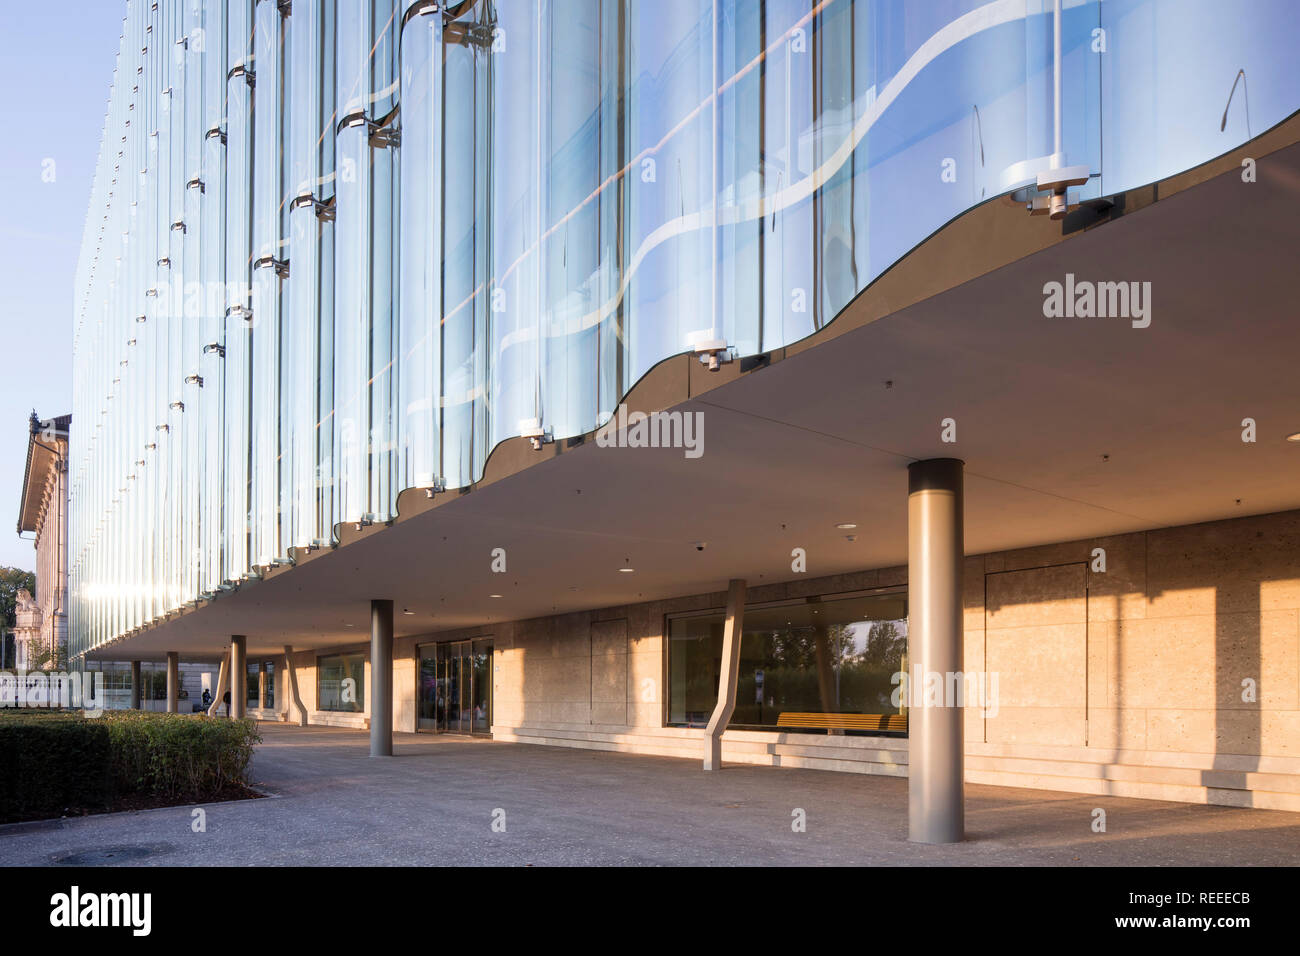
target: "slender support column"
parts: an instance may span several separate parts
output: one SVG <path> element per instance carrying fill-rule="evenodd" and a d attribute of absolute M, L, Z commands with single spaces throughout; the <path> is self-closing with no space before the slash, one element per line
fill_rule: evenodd
<path fill-rule="evenodd" d="M 142 706 L 142 684 L 141 661 L 131 661 L 131 694 L 130 707 L 134 710 L 140 710 Z"/>
<path fill-rule="evenodd" d="M 392 692 L 394 605 L 392 600 L 372 600 L 371 604 L 370 717 L 370 753 L 371 757 L 392 756 Z"/>
<path fill-rule="evenodd" d="M 216 716 L 223 704 L 223 696 L 229 685 L 230 663 L 230 656 L 229 652 L 221 659 L 217 685 L 214 692 L 214 699 L 207 712 L 207 716 Z"/>
<path fill-rule="evenodd" d="M 243 718 L 246 714 L 247 684 L 246 636 L 235 635 L 231 637 L 230 654 L 230 688 L 231 698 L 230 717 L 237 719 Z"/>
<path fill-rule="evenodd" d="M 732 579 L 729 583 L 723 639 L 722 662 L 717 701 L 705 734 L 705 750 L 703 769 L 708 771 L 721 769 L 721 738 L 732 715 L 736 701 L 741 641 L 746 590 L 746 582 L 742 579 Z"/>
<path fill-rule="evenodd" d="M 178 713 L 178 699 L 180 683 L 179 676 L 179 652 L 168 652 L 166 658 L 167 704 L 167 713 Z"/>
<path fill-rule="evenodd" d="M 934 844 L 961 842 L 964 838 L 964 762 L 963 711 L 960 693 L 947 700 L 947 688 L 961 685 L 962 651 L 963 497 L 963 462 L 955 459 L 932 459 L 909 464 L 908 658 L 912 669 L 907 681 L 909 700 L 909 839 L 914 842 Z M 944 691 L 936 701 L 926 692 L 928 680 L 941 680 Z"/>
<path fill-rule="evenodd" d="M 308 725 L 307 711 L 300 697 L 295 665 L 293 659 L 293 649 L 291 645 L 284 645 L 285 667 L 284 672 L 286 676 L 285 686 L 287 699 L 285 703 L 284 718 L 287 722 L 295 722 L 300 726 L 304 727 Z M 294 714 L 295 708 L 297 712 L 296 718 Z"/>

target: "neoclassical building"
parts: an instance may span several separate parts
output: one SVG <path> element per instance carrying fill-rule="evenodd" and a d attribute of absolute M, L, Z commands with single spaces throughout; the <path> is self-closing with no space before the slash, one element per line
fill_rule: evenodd
<path fill-rule="evenodd" d="M 37 594 L 35 598 L 25 590 L 18 593 L 15 635 L 15 663 L 17 667 L 50 666 L 66 657 L 68 630 L 67 596 L 68 490 L 67 471 L 71 414 L 41 421 L 33 410 L 30 420 L 26 467 L 21 493 L 17 530 L 20 535 L 35 535 Z M 54 658 L 49 655 L 50 649 L 58 649 Z"/>

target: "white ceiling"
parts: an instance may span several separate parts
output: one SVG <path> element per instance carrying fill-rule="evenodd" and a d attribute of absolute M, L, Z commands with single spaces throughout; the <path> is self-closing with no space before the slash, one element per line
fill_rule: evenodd
<path fill-rule="evenodd" d="M 219 653 L 231 633 L 247 634 L 250 655 L 279 651 L 284 644 L 319 647 L 367 640 L 371 597 L 395 599 L 399 635 L 723 589 L 730 576 L 764 583 L 790 579 L 790 549 L 806 547 L 810 576 L 906 563 L 906 464 L 922 457 L 961 457 L 967 462 L 966 551 L 977 553 L 1300 507 L 1300 445 L 1283 439 L 1300 428 L 1300 309 L 1294 299 L 1300 238 L 1300 145 L 1261 158 L 1256 184 L 1232 171 L 716 388 L 680 407 L 705 414 L 704 455 L 687 460 L 679 449 L 600 449 L 593 441 L 334 550 L 115 645 L 98 656 L 145 659 L 176 648 L 188 656 Z M 1152 325 L 1138 330 L 1122 319 L 1050 319 L 1043 317 L 1043 284 L 1070 272 L 1080 279 L 1152 282 Z M 506 548 L 508 574 L 490 572 L 491 550 Z M 956 419 L 958 443 L 940 442 L 940 420 Z M 1258 443 L 1241 442 L 1241 420 L 1258 422 Z M 1000 203 L 983 215 L 1025 216 L 1023 209 Z M 833 526 L 845 520 L 859 524 L 855 543 Z M 867 308 L 870 289 L 850 309 Z"/>

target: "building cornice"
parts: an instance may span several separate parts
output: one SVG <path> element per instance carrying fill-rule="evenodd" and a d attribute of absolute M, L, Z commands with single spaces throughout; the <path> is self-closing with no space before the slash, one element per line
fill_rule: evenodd
<path fill-rule="evenodd" d="M 49 496 L 48 492 L 51 476 L 66 458 L 71 415 L 65 415 L 47 420 L 39 420 L 33 413 L 29 421 L 29 438 L 23 482 L 20 495 L 20 508 L 17 526 L 18 533 L 38 533 L 42 526 Z"/>

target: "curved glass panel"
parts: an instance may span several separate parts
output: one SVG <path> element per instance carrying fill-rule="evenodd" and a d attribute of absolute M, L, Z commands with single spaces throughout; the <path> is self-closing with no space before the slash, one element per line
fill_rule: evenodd
<path fill-rule="evenodd" d="M 400 317 L 400 391 L 398 408 L 401 445 L 400 485 L 407 487 L 433 487 L 442 475 L 438 439 L 442 427 L 435 398 L 440 391 L 442 290 L 441 216 L 442 184 L 442 17 L 436 13 L 419 16 L 402 32 L 401 49 L 402 154 L 400 192 L 402 202 L 399 237 L 400 263 L 399 313 Z"/>
<path fill-rule="evenodd" d="M 1289 0 L 946 0 L 467 0 L 453 4 L 408 0 L 129 0 L 76 282 L 70 576 L 74 655 L 291 558 L 293 549 L 333 543 L 338 524 L 391 520 L 401 490 L 474 483 L 498 443 L 525 435 L 539 442 L 582 434 L 604 422 L 633 385 L 659 362 L 707 342 L 743 357 L 790 345 L 826 326 L 863 289 L 948 221 L 991 197 L 1026 191 L 1044 169 L 1084 165 L 1090 175 L 1070 202 L 1121 192 L 1193 167 L 1258 135 L 1300 107 L 1300 79 Z"/>

